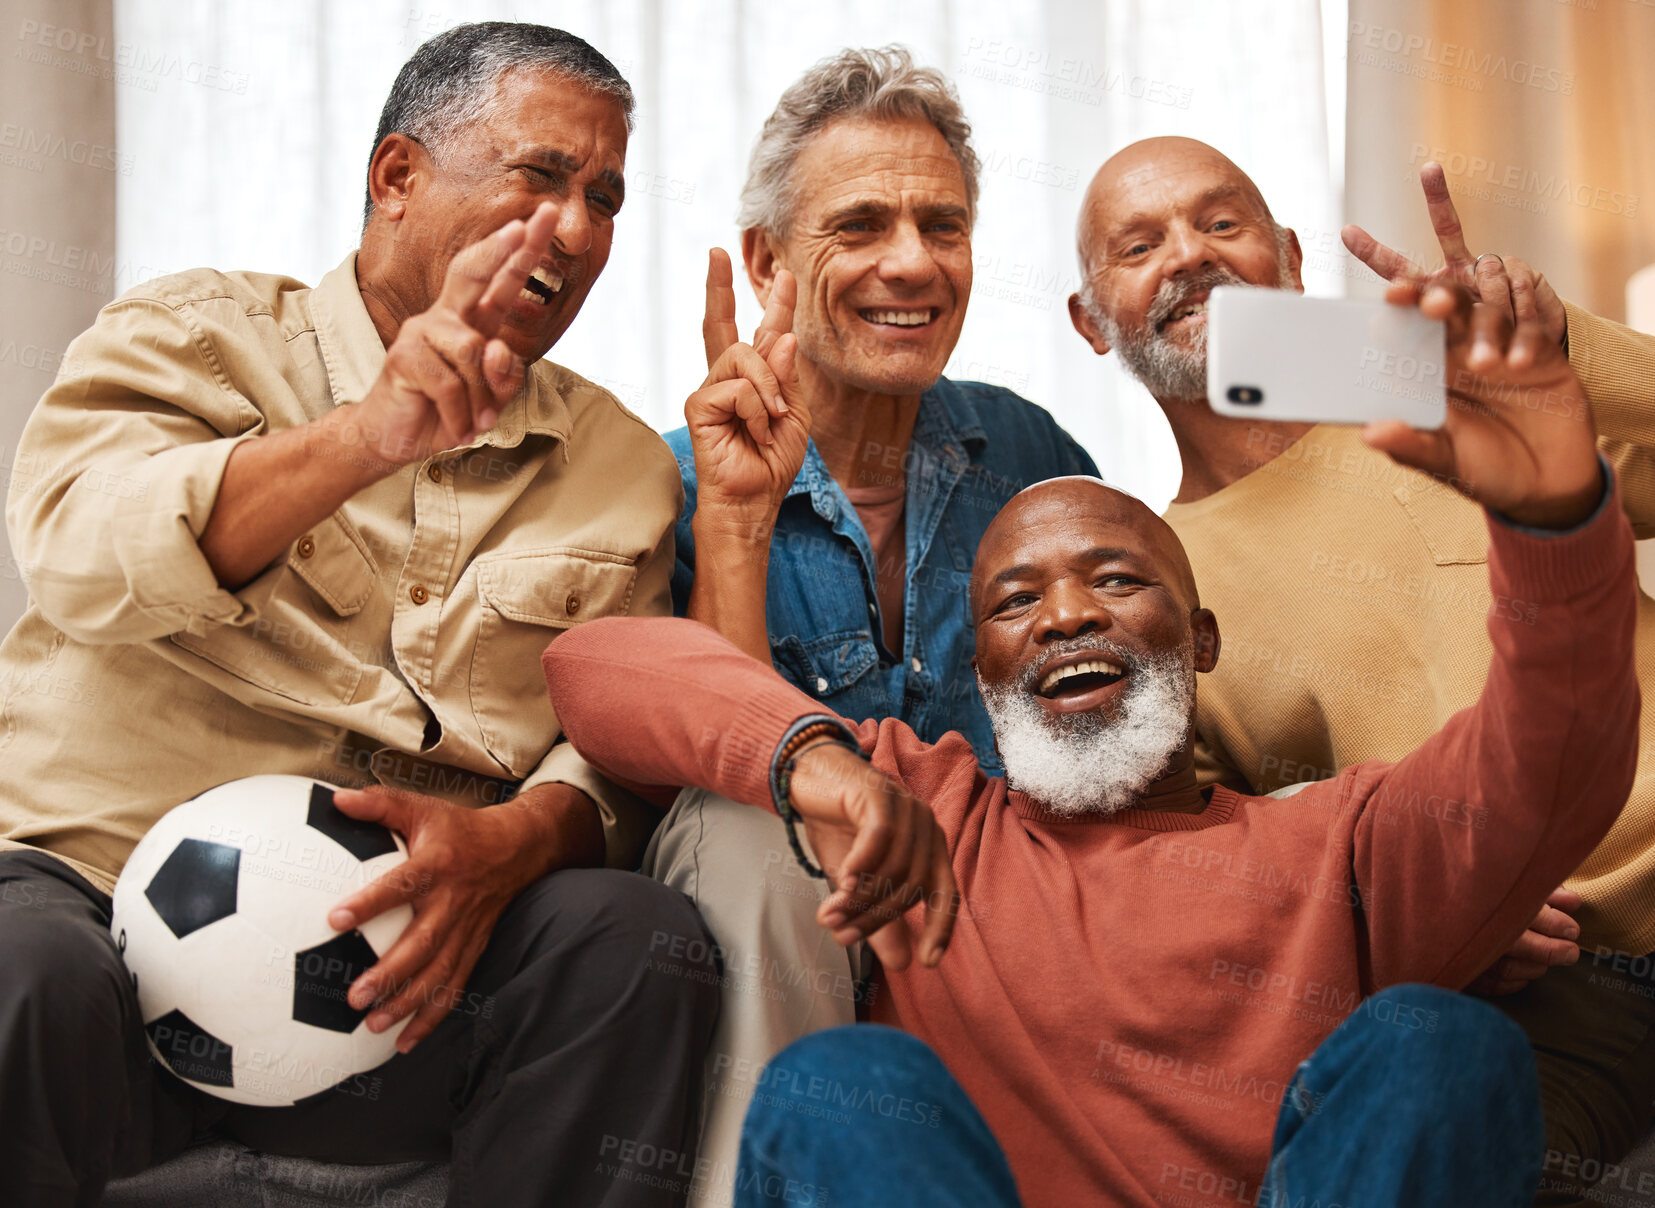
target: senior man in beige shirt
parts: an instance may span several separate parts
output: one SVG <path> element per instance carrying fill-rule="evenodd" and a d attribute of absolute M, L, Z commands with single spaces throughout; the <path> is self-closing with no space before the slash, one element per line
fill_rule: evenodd
<path fill-rule="evenodd" d="M 694 1146 L 700 1064 L 718 1006 L 712 967 L 674 976 L 650 964 L 651 943 L 710 950 L 687 898 L 642 876 L 590 866 L 633 866 L 648 830 L 646 807 L 599 778 L 562 739 L 541 678 L 539 654 L 558 631 L 596 616 L 666 612 L 680 477 L 664 442 L 600 388 L 541 358 L 569 325 L 605 263 L 621 198 L 632 93 L 612 65 L 581 39 L 539 26 L 490 23 L 453 29 L 423 46 L 403 69 L 386 104 L 369 171 L 369 210 L 361 247 L 312 289 L 283 276 L 198 270 L 143 285 L 104 309 L 28 422 L 8 498 L 8 533 L 29 574 L 31 605 L 0 650 L 0 1203 L 89 1204 L 109 1178 L 161 1161 L 206 1127 L 264 1150 L 359 1163 L 451 1156 L 456 1202 L 539 1205 L 555 1191 L 578 1204 L 670 1204 L 682 1198 L 670 1180 L 626 1178 L 604 1162 L 615 1138 L 669 1152 Z M 341 902 L 329 919 L 341 932 L 404 900 L 416 911 L 410 930 L 349 992 L 375 1032 L 412 1015 L 375 1097 L 329 1090 L 289 1109 L 234 1108 L 200 1094 L 149 1063 L 135 994 L 108 933 L 109 891 L 132 847 L 164 811 L 211 786 L 255 773 L 289 773 L 372 789 L 336 793 L 339 809 L 393 826 L 409 838 L 407 871 Z"/>

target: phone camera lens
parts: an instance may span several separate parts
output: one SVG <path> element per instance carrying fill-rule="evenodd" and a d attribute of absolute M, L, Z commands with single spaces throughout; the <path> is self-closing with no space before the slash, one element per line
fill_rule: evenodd
<path fill-rule="evenodd" d="M 1257 405 L 1262 403 L 1264 396 L 1262 390 L 1248 386 L 1232 386 L 1227 391 L 1226 396 L 1230 402 L 1238 404 Z"/>

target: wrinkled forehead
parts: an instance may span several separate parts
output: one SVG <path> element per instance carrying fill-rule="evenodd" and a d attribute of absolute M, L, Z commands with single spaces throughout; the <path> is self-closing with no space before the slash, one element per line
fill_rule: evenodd
<path fill-rule="evenodd" d="M 1236 199 L 1263 218 L 1269 215 L 1268 207 L 1252 179 L 1224 155 L 1209 147 L 1178 143 L 1168 147 L 1138 152 L 1129 149 L 1104 166 L 1088 190 L 1083 234 L 1100 235 L 1144 221 L 1157 221 L 1222 199 Z"/>
<path fill-rule="evenodd" d="M 812 135 L 794 162 L 791 182 L 802 198 L 820 202 L 863 194 L 885 200 L 914 191 L 965 201 L 964 171 L 941 133 L 925 119 L 864 120 L 850 119 L 830 123 Z"/>

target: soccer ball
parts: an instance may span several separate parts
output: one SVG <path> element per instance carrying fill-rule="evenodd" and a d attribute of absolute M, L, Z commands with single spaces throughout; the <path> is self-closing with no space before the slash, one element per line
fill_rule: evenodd
<path fill-rule="evenodd" d="M 362 1075 L 390 1058 L 405 1020 L 376 1036 L 345 997 L 351 983 L 389 949 L 412 919 L 412 908 L 402 905 L 341 934 L 326 919 L 338 901 L 406 860 L 406 844 L 393 830 L 344 815 L 333 803 L 334 786 L 292 775 L 257 775 L 215 787 L 170 811 L 142 838 L 122 871 L 114 893 L 111 929 L 134 983 L 152 1052 L 172 1073 L 205 1092 L 242 1104 L 279 1107 L 334 1090 L 368 1093 Z"/>

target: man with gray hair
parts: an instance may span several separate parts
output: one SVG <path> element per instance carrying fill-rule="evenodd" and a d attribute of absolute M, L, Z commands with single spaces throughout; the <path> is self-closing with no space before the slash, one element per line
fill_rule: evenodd
<path fill-rule="evenodd" d="M 669 1206 L 684 1196 L 674 1171 L 628 1164 L 631 1152 L 681 1154 L 695 1144 L 701 1061 L 718 1005 L 707 935 L 684 896 L 635 873 L 647 807 L 600 778 L 563 740 L 538 661 L 552 636 L 596 616 L 667 612 L 679 481 L 663 442 L 605 391 L 546 359 L 606 264 L 623 191 L 632 91 L 612 65 L 581 38 L 537 25 L 488 23 L 458 27 L 423 45 L 402 69 L 384 110 L 368 170 L 368 214 L 360 248 L 312 289 L 284 276 L 199 270 L 141 285 L 102 311 L 29 421 L 18 458 L 47 472 L 13 477 L 6 518 L 17 558 L 33 567 L 30 607 L 0 650 L 0 1203 L 21 1207 L 98 1203 L 107 1180 L 162 1162 L 206 1130 L 270 1153 L 362 1164 L 452 1158 L 450 1203 Z M 352 970 L 346 1000 L 369 1032 L 404 1024 L 395 1058 L 359 1079 L 316 1073 L 314 1093 L 288 1108 L 241 1107 L 196 1091 L 150 1060 L 139 1001 L 110 932 L 110 890 L 135 844 L 163 812 L 213 786 L 264 772 L 333 782 L 336 809 L 407 836 L 408 862 L 333 907 L 326 921 L 341 934 L 407 902 L 414 921 L 373 968 Z"/>
<path fill-rule="evenodd" d="M 960 336 L 972 285 L 971 237 L 978 196 L 978 164 L 965 115 L 947 78 L 893 48 L 843 51 L 818 63 L 785 91 L 754 145 L 738 218 L 747 279 L 767 310 L 752 345 L 738 342 L 731 265 L 721 250 L 711 253 L 704 333 L 710 375 L 686 406 L 687 427 L 669 434 L 687 495 L 676 531 L 675 610 L 709 624 L 832 710 L 855 719 L 899 718 L 927 741 L 961 731 L 991 775 L 1001 768 L 973 672 L 967 584 L 978 541 L 999 509 L 1023 487 L 1052 477 L 1097 473 L 1091 458 L 1042 410 L 1004 389 L 940 376 Z M 727 1202 L 743 1113 L 764 1063 L 792 1038 L 855 1018 L 862 972 L 817 922 L 825 890 L 794 862 L 780 820 L 696 789 L 682 794 L 652 843 L 644 869 L 691 894 L 721 945 L 728 982 L 711 1060 L 697 1197 Z M 899 928 L 886 928 L 870 942 L 885 964 L 898 968 L 910 959 Z M 860 931 L 843 920 L 833 928 L 853 949 Z M 831 868 L 845 853 L 818 852 Z"/>

